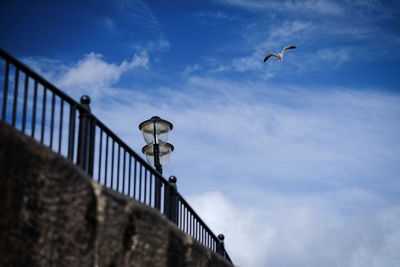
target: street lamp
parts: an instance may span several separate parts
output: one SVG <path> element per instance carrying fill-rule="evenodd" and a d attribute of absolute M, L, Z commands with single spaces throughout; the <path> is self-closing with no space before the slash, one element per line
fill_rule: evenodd
<path fill-rule="evenodd" d="M 142 148 L 142 152 L 146 155 L 146 159 L 151 166 L 155 167 L 158 172 L 162 175 L 162 167 L 166 167 L 170 160 L 170 156 L 174 148 L 171 144 L 167 143 L 169 132 L 172 130 L 173 126 L 170 122 L 164 120 L 157 116 L 153 116 L 152 118 L 141 123 L 140 122 L 139 128 L 142 132 L 144 139 L 147 144 Z M 156 178 L 155 181 L 155 206 L 157 209 L 161 209 L 161 190 L 162 184 L 160 180 Z"/>
<path fill-rule="evenodd" d="M 144 139 L 147 144 L 142 148 L 142 152 L 146 155 L 146 159 L 150 165 L 156 168 L 156 170 L 162 173 L 162 167 L 166 167 L 169 163 L 171 154 L 174 149 L 172 145 L 167 142 L 169 134 L 173 127 L 171 123 L 157 116 L 153 116 L 152 118 L 141 123 L 140 122 L 139 128 L 142 132 Z"/>

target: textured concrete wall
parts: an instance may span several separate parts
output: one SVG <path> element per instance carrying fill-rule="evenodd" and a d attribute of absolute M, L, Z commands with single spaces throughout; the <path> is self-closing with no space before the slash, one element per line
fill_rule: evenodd
<path fill-rule="evenodd" d="M 0 266 L 138 266 L 232 266 L 223 259 L 181 231 L 158 212 L 122 195 L 102 187 L 93 181 L 67 160 L 0 122 Z"/>

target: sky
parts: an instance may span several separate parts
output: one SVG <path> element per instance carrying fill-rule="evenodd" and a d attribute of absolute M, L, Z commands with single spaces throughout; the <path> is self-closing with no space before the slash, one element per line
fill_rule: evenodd
<path fill-rule="evenodd" d="M 94 114 L 136 151 L 140 152 L 144 142 L 138 127 L 139 123 L 156 115 L 173 123 L 169 141 L 175 148 L 169 165 L 164 168 L 164 176 L 175 175 L 178 180 L 178 189 L 215 233 L 225 234 L 225 246 L 235 265 L 254 267 L 264 266 L 389 267 L 400 266 L 400 51 L 400 1 L 358 0 L 282 0 L 224 0 L 146 1 L 142 0 L 42 1 L 2 0 L 0 4 L 0 47 L 21 61 L 77 100 L 85 93 L 92 98 L 91 107 Z M 264 63 L 263 59 L 270 52 L 278 53 L 285 45 L 296 45 L 296 49 L 287 51 L 282 63 L 273 58 Z"/>

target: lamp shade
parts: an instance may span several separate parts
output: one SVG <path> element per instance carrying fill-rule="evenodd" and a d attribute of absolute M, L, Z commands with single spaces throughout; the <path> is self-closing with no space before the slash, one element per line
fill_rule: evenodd
<path fill-rule="evenodd" d="M 171 154 L 174 149 L 173 145 L 169 144 L 170 143 L 166 143 L 162 145 L 159 145 L 159 152 L 160 162 L 162 167 L 166 167 L 168 164 L 170 160 Z M 146 159 L 149 164 L 154 167 L 155 167 L 154 160 L 154 145 L 152 144 L 148 144 L 150 145 L 147 145 L 142 148 L 142 153 L 146 154 Z"/>
<path fill-rule="evenodd" d="M 142 132 L 145 141 L 148 145 L 153 144 L 158 144 L 163 145 L 167 143 L 169 134 L 169 131 L 172 130 L 173 126 L 169 121 L 164 120 L 157 116 L 155 116 L 150 119 L 143 122 L 139 125 L 139 128 Z"/>

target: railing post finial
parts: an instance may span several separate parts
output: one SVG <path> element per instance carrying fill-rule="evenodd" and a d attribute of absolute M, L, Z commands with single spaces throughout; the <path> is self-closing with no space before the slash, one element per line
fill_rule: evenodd
<path fill-rule="evenodd" d="M 84 96 L 81 96 L 80 101 L 81 105 L 88 111 L 90 112 L 90 107 L 89 105 L 91 101 L 90 97 L 86 95 L 82 95 Z"/>
<path fill-rule="evenodd" d="M 171 187 L 175 188 L 173 189 L 177 191 L 177 184 L 176 186 L 177 178 L 174 176 L 170 176 L 168 180 Z"/>

